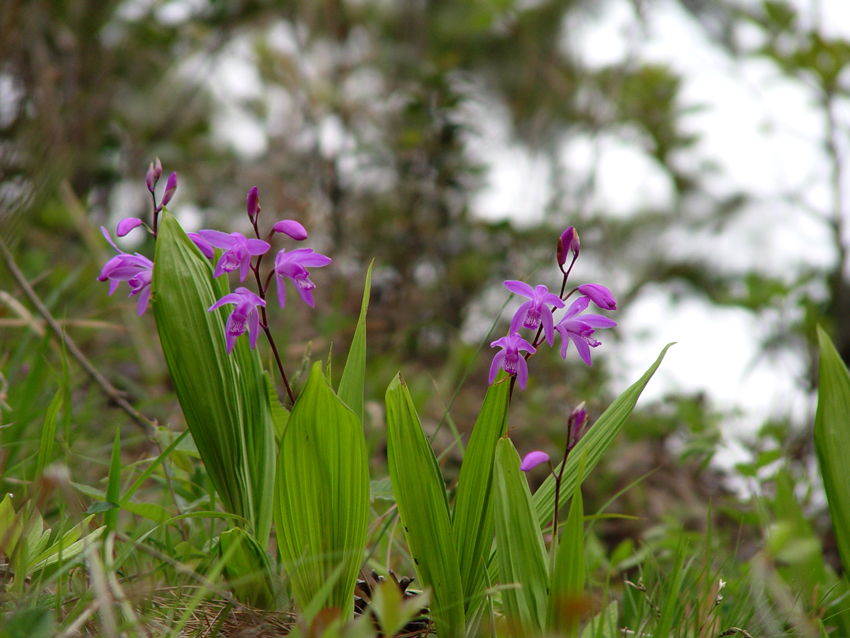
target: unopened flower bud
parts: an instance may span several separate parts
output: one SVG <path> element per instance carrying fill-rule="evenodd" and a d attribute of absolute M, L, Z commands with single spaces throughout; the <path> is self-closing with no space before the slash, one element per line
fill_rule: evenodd
<path fill-rule="evenodd" d="M 169 177 L 166 184 L 166 188 L 161 201 L 161 207 L 165 206 L 169 203 L 173 196 L 176 190 L 177 186 L 177 173 L 173 172 Z"/>
<path fill-rule="evenodd" d="M 152 193 L 154 192 L 155 178 L 155 171 L 154 164 L 150 162 L 149 168 L 146 175 L 146 184 L 148 191 Z"/>
<path fill-rule="evenodd" d="M 541 464 L 549 461 L 550 459 L 549 455 L 541 451 L 532 451 L 523 458 L 520 468 L 522 472 L 527 472 Z"/>
<path fill-rule="evenodd" d="M 585 407 L 585 402 L 581 402 L 570 414 L 568 420 L 568 430 L 572 433 L 571 437 L 574 445 L 578 440 L 580 432 L 587 422 L 588 418 Z"/>
<path fill-rule="evenodd" d="M 302 241 L 308 237 L 307 232 L 303 225 L 296 221 L 292 220 L 282 220 L 274 225 L 274 231 L 276 232 L 285 234 L 298 241 Z"/>
<path fill-rule="evenodd" d="M 250 189 L 247 196 L 247 213 L 252 223 L 254 222 L 261 209 L 258 198 L 258 188 L 255 186 Z"/>
<path fill-rule="evenodd" d="M 580 294 L 587 296 L 592 301 L 600 308 L 607 310 L 615 310 L 617 307 L 616 301 L 609 289 L 601 284 L 584 284 L 577 287 Z"/>
<path fill-rule="evenodd" d="M 559 266 L 563 266 L 566 262 L 568 253 L 572 251 L 574 259 L 578 257 L 580 248 L 580 243 L 578 233 L 571 225 L 562 234 L 559 239 L 557 249 L 557 258 Z"/>
<path fill-rule="evenodd" d="M 117 224 L 116 235 L 119 237 L 124 237 L 132 230 L 137 227 L 143 225 L 143 221 L 138 218 L 130 217 L 122 220 Z"/>

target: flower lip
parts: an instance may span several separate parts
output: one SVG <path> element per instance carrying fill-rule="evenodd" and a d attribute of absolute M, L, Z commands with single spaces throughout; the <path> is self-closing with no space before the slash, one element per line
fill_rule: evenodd
<path fill-rule="evenodd" d="M 227 234 L 221 231 L 209 230 L 200 230 L 198 234 L 212 246 L 225 250 L 214 271 L 214 278 L 224 273 L 239 270 L 240 274 L 240 281 L 244 281 L 249 271 L 252 256 L 264 254 L 271 247 L 267 242 L 257 239 L 248 239 L 238 232 Z"/>
<path fill-rule="evenodd" d="M 524 457 L 520 466 L 520 471 L 527 472 L 541 464 L 549 462 L 550 458 L 547 453 L 540 451 L 531 451 Z"/>
<path fill-rule="evenodd" d="M 537 352 L 535 348 L 518 334 L 514 332 L 491 343 L 491 347 L 499 347 L 503 348 L 494 356 L 489 373 L 489 385 L 493 383 L 500 367 L 509 375 L 515 375 L 521 390 L 525 390 L 528 377 L 527 363 L 524 357 L 519 354 L 520 350 L 531 353 Z"/>
<path fill-rule="evenodd" d="M 220 299 L 207 310 L 211 312 L 226 304 L 235 304 L 234 308 L 227 320 L 225 328 L 225 338 L 228 355 L 232 351 L 237 337 L 248 331 L 251 348 L 255 349 L 259 328 L 259 313 L 256 306 L 266 307 L 266 303 L 263 299 L 246 288 L 240 286 L 232 293 L 226 295 Z"/>
<path fill-rule="evenodd" d="M 331 258 L 315 252 L 309 248 L 300 248 L 288 252 L 284 249 L 278 252 L 276 256 L 274 269 L 277 287 L 279 304 L 284 309 L 286 297 L 285 278 L 290 279 L 304 302 L 314 308 L 314 303 L 312 292 L 316 285 L 309 279 L 310 274 L 306 267 L 324 267 L 331 263 Z"/>

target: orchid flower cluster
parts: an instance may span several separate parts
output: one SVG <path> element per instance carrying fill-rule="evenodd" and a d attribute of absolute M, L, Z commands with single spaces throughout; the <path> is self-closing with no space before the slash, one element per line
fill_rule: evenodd
<path fill-rule="evenodd" d="M 271 247 L 270 240 L 275 233 L 283 234 L 296 241 L 307 240 L 308 234 L 302 223 L 287 219 L 277 222 L 264 240 L 260 238 L 258 220 L 261 209 L 257 186 L 248 191 L 246 207 L 256 238 L 248 238 L 237 231 L 229 234 L 215 230 L 201 230 L 197 233 L 187 233 L 204 256 L 211 260 L 215 258 L 215 248 L 223 251 L 215 266 L 213 277 L 238 271 L 240 282 L 244 282 L 250 271 L 254 273 L 259 295 L 242 286 L 224 296 L 207 309 L 211 312 L 227 304 L 233 304 L 233 309 L 226 322 L 225 339 L 228 355 L 232 350 L 237 338 L 247 332 L 251 348 L 255 349 L 260 327 L 264 330 L 270 342 L 290 398 L 295 401 L 282 367 L 266 317 L 266 294 L 274 277 L 279 305 L 284 308 L 286 300 L 286 279 L 290 280 L 304 302 L 314 308 L 313 290 L 316 285 L 311 281 L 308 267 L 322 267 L 330 264 L 332 260 L 310 248 L 282 249 L 276 255 L 273 268 L 263 280 L 260 274 L 260 262 Z M 145 311 L 150 300 L 153 262 L 139 253 L 128 254 L 118 248 L 105 228 L 101 227 L 102 233 L 119 254 L 109 260 L 103 268 L 98 279 L 110 282 L 109 295 L 113 294 L 122 280 L 126 281 L 131 288 L 130 296 L 138 296 L 138 313 L 140 317 Z M 171 173 L 161 200 L 157 205 L 156 186 L 163 172 L 159 158 L 151 164 L 146 175 L 146 186 L 153 199 L 153 223 L 150 227 L 141 219 L 132 217 L 121 220 L 116 229 L 117 236 L 122 237 L 142 225 L 156 237 L 158 215 L 173 197 L 177 187 L 177 173 Z"/>
<path fill-rule="evenodd" d="M 528 377 L 527 360 L 544 340 L 553 347 L 556 330 L 562 339 L 561 356 L 565 359 L 570 340 L 574 343 L 580 358 L 591 366 L 591 349 L 601 344 L 594 336 L 596 330 L 614 327 L 617 323 L 603 315 L 591 314 L 582 315 L 591 302 L 603 310 L 616 310 L 616 301 L 611 292 L 605 286 L 598 284 L 582 284 L 565 294 L 569 275 L 580 251 L 580 243 L 577 231 L 571 226 L 564 231 L 558 241 L 556 256 L 563 278 L 560 295 L 552 294 L 544 284 L 533 288 L 527 283 L 516 280 L 508 280 L 503 283 L 509 291 L 528 299 L 517 310 L 511 322 L 508 335 L 492 342 L 491 347 L 503 348 L 494 356 L 489 373 L 489 384 L 493 383 L 500 367 L 515 379 L 521 389 L 525 390 Z M 565 301 L 576 293 L 580 295 L 556 324 L 553 312 L 566 306 Z M 520 328 L 537 331 L 532 343 L 521 336 Z M 564 269 L 569 253 L 572 257 L 569 267 Z"/>

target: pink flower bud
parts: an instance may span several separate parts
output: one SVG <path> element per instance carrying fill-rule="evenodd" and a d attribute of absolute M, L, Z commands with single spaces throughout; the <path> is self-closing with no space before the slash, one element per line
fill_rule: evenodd
<path fill-rule="evenodd" d="M 615 310 L 617 306 L 616 301 L 609 289 L 600 284 L 584 284 L 577 287 L 579 293 L 588 297 L 600 308 L 607 310 Z"/>
<path fill-rule="evenodd" d="M 154 189 L 155 181 L 155 172 L 154 165 L 151 161 L 146 176 L 146 185 L 149 192 L 153 193 Z"/>
<path fill-rule="evenodd" d="M 161 205 L 163 207 L 169 203 L 173 196 L 176 190 L 177 186 L 177 173 L 173 172 L 169 177 L 166 184 L 166 188 L 162 198 Z"/>
<path fill-rule="evenodd" d="M 117 224 L 116 235 L 119 237 L 124 237 L 132 230 L 137 227 L 143 225 L 143 220 L 136 218 L 130 217 L 122 220 Z"/>
<path fill-rule="evenodd" d="M 274 231 L 276 232 L 285 234 L 298 241 L 302 241 L 308 237 L 307 231 L 299 222 L 292 220 L 282 220 L 274 225 Z"/>
<path fill-rule="evenodd" d="M 251 221 L 254 222 L 261 209 L 258 198 L 258 188 L 255 186 L 250 189 L 247 196 L 247 213 Z"/>
<path fill-rule="evenodd" d="M 580 244 L 578 233 L 571 225 L 562 234 L 559 239 L 557 249 L 557 258 L 559 266 L 563 266 L 567 259 L 568 252 L 572 252 L 575 259 L 579 256 Z"/>
<path fill-rule="evenodd" d="M 532 451 L 523 458 L 520 468 L 522 472 L 527 472 L 543 463 L 549 462 L 550 458 L 549 455 L 541 451 Z"/>

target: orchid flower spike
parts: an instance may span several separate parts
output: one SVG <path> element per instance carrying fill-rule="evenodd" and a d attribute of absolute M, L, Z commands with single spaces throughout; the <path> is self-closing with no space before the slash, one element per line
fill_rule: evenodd
<path fill-rule="evenodd" d="M 528 375 L 527 361 L 518 353 L 522 351 L 533 353 L 537 350 L 517 333 L 513 333 L 492 342 L 490 347 L 499 347 L 503 349 L 495 355 L 490 367 L 489 378 L 489 385 L 493 383 L 497 375 L 500 365 L 508 375 L 516 375 L 520 388 L 525 391 Z"/>
<path fill-rule="evenodd" d="M 592 366 L 590 348 L 599 346 L 600 342 L 592 337 L 596 329 L 606 329 L 618 325 L 614 321 L 601 315 L 589 315 L 577 316 L 586 309 L 590 301 L 590 297 L 582 296 L 571 305 L 564 316 L 554 328 L 562 337 L 561 357 L 565 358 L 570 339 L 574 343 L 581 359 L 588 365 Z"/>
<path fill-rule="evenodd" d="M 516 333 L 520 326 L 530 329 L 535 330 L 539 327 L 542 321 L 545 337 L 551 347 L 554 343 L 554 319 L 549 304 L 558 308 L 566 307 L 564 303 L 555 293 L 550 293 L 545 285 L 538 285 L 533 289 L 529 284 L 515 280 L 508 280 L 503 283 L 509 291 L 530 299 L 519 307 L 512 320 L 509 333 Z"/>
<path fill-rule="evenodd" d="M 259 330 L 259 314 L 256 306 L 266 307 L 266 303 L 263 299 L 246 288 L 240 286 L 235 292 L 225 295 L 208 309 L 210 312 L 226 304 L 235 303 L 235 307 L 227 319 L 225 330 L 226 345 L 228 354 L 232 351 L 237 337 L 248 331 L 251 348 L 255 348 Z"/>
<path fill-rule="evenodd" d="M 527 472 L 541 464 L 549 462 L 550 458 L 547 453 L 540 451 L 532 451 L 525 456 L 522 461 L 520 467 L 520 471 Z"/>
<path fill-rule="evenodd" d="M 241 234 L 236 232 L 229 234 L 220 231 L 210 230 L 200 230 L 198 234 L 212 246 L 226 250 L 217 264 L 214 273 L 214 277 L 218 277 L 223 273 L 239 270 L 240 276 L 240 281 L 244 281 L 249 271 L 252 256 L 264 254 L 271 247 L 267 242 L 257 239 L 247 239 Z"/>
<path fill-rule="evenodd" d="M 280 307 L 284 309 L 286 298 L 285 278 L 289 278 L 305 303 L 311 307 L 315 307 L 312 292 L 316 285 L 309 279 L 310 275 L 306 267 L 324 267 L 331 263 L 331 258 L 314 252 L 311 248 L 301 248 L 288 252 L 281 250 L 276 256 L 274 269 Z"/>
<path fill-rule="evenodd" d="M 149 259 L 138 253 L 131 255 L 120 250 L 115 244 L 105 228 L 101 227 L 102 233 L 110 244 L 120 253 L 108 261 L 104 266 L 98 278 L 99 281 L 109 281 L 109 295 L 113 294 L 121 282 L 126 280 L 131 289 L 130 296 L 138 295 L 138 315 L 141 316 L 146 310 L 151 293 L 150 283 L 151 285 L 153 264 Z"/>

